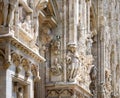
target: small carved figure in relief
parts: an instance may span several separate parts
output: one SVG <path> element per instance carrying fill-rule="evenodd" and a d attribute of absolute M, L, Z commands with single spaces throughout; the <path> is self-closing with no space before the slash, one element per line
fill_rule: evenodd
<path fill-rule="evenodd" d="M 105 93 L 107 97 L 111 97 L 110 96 L 112 90 L 111 81 L 111 76 L 110 71 L 106 70 L 105 73 L 105 84 L 106 90 L 105 88 Z"/>
<path fill-rule="evenodd" d="M 22 27 L 26 32 L 31 33 L 31 29 L 32 31 L 31 26 L 31 22 L 30 15 L 27 15 L 24 22 L 23 21 Z"/>
<path fill-rule="evenodd" d="M 93 41 L 89 36 L 86 41 L 87 49 L 87 55 L 90 55 L 91 54 L 91 50 Z"/>
<path fill-rule="evenodd" d="M 5 26 L 9 26 L 13 25 L 14 13 L 16 6 L 18 1 L 16 0 L 4 0 L 4 4 L 3 11 L 4 21 L 3 25 Z"/>
<path fill-rule="evenodd" d="M 62 67 L 59 63 L 58 58 L 55 58 L 54 63 L 51 67 L 51 70 L 52 74 L 57 76 L 62 74 Z"/>
<path fill-rule="evenodd" d="M 68 79 L 67 77 L 68 81 L 73 81 L 73 80 L 77 75 L 79 69 L 79 65 L 80 65 L 78 56 L 76 52 L 76 45 L 74 44 L 70 44 L 68 47 L 68 52 L 66 60 L 68 61 L 66 61 L 68 66 L 67 69 L 67 73 Z"/>
<path fill-rule="evenodd" d="M 60 50 L 61 43 L 60 40 L 60 36 L 56 36 L 56 38 L 57 39 L 53 40 L 52 44 L 51 42 L 52 48 L 53 49 L 55 54 L 59 54 Z"/>
<path fill-rule="evenodd" d="M 19 86 L 17 94 L 17 98 L 24 98 L 23 95 L 23 89 L 24 88 L 20 87 Z"/>
<path fill-rule="evenodd" d="M 95 92 L 95 83 L 93 82 L 91 82 L 89 86 L 89 88 L 92 94 L 96 93 Z"/>
<path fill-rule="evenodd" d="M 95 65 L 91 68 L 89 75 L 90 75 L 90 79 L 93 81 L 95 81 L 95 80 L 97 76 L 97 69 Z"/>
<path fill-rule="evenodd" d="M 89 88 L 92 94 L 96 93 L 95 92 L 95 81 L 97 77 L 97 69 L 95 65 L 91 68 L 89 75 L 90 75 L 91 82 L 89 86 Z"/>

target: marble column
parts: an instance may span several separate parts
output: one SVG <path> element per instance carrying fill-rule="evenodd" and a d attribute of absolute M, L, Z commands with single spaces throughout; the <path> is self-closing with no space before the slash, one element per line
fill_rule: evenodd
<path fill-rule="evenodd" d="M 78 16 L 78 0 L 70 0 L 69 3 L 69 44 L 72 43 L 77 44 L 77 30 Z"/>
<path fill-rule="evenodd" d="M 104 1 L 102 0 L 98 0 L 97 4 L 98 3 L 97 7 L 98 5 L 98 9 L 97 9 L 98 11 L 97 16 L 98 14 L 98 23 L 97 21 L 98 28 L 97 26 L 98 32 L 97 36 L 98 44 L 97 42 L 98 46 L 98 54 L 97 52 L 98 56 L 97 66 L 98 70 L 98 77 L 97 82 L 98 80 L 97 85 L 98 85 L 97 88 L 97 92 L 98 90 L 97 94 L 97 98 L 105 98 L 104 93 L 104 84 L 105 80 L 104 82 L 104 76 L 105 74 L 104 73 L 105 59 L 104 60 L 105 56 L 105 45 L 104 40 L 105 42 L 104 37 L 105 30 L 104 32 L 105 28 L 105 18 L 103 14 L 103 10 L 104 6 L 103 8 Z"/>

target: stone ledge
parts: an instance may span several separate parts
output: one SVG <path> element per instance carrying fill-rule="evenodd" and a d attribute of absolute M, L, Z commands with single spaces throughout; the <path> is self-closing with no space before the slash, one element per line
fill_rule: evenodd
<path fill-rule="evenodd" d="M 54 83 L 47 83 L 46 85 L 46 89 L 63 89 L 64 88 L 71 89 L 71 88 L 79 92 L 83 92 L 89 96 L 91 96 L 92 98 L 93 95 L 82 87 L 75 82 L 58 82 Z"/>
<path fill-rule="evenodd" d="M 44 57 L 43 57 L 38 53 L 37 53 L 30 48 L 28 47 L 23 43 L 16 38 L 11 34 L 5 34 L 0 36 L 0 40 L 6 40 L 4 41 L 9 40 L 10 40 L 12 45 L 23 51 L 25 53 L 32 57 L 35 61 L 39 62 L 43 62 L 46 61 Z"/>

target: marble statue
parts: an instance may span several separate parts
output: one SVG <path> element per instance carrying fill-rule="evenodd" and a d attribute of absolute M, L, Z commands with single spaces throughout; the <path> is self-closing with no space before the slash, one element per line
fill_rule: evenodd
<path fill-rule="evenodd" d="M 5 26 L 9 26 L 13 25 L 14 13 L 17 3 L 17 0 L 4 0 L 4 4 L 3 11 L 4 21 L 3 25 Z"/>
<path fill-rule="evenodd" d="M 18 89 L 17 98 L 24 98 L 23 95 L 23 90 L 20 86 Z"/>
<path fill-rule="evenodd" d="M 66 63 L 67 61 L 67 67 L 68 65 L 67 69 L 67 72 L 68 80 L 71 81 L 76 77 L 78 72 L 79 66 L 80 65 L 78 56 L 76 52 L 76 46 L 71 44 L 71 46 L 70 44 L 68 51 L 69 49 L 67 56 L 66 60 L 67 59 Z"/>
<path fill-rule="evenodd" d="M 31 31 L 31 22 L 30 15 L 27 15 L 24 22 L 23 21 L 22 27 L 25 31 L 30 33 Z"/>
<path fill-rule="evenodd" d="M 89 36 L 86 41 L 87 49 L 87 55 L 90 55 L 91 54 L 91 50 L 93 41 Z"/>

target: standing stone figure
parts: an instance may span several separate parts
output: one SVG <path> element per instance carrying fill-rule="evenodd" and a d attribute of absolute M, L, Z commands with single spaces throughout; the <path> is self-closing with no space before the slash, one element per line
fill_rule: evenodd
<path fill-rule="evenodd" d="M 67 67 L 68 65 L 67 70 L 67 76 L 68 78 L 67 77 L 68 81 L 72 81 L 73 81 L 73 80 L 77 75 L 79 67 L 79 59 L 77 54 L 76 53 L 76 45 L 72 44 L 70 45 L 68 51 L 69 49 L 67 56 Z"/>
<path fill-rule="evenodd" d="M 7 27 L 7 26 L 11 26 L 13 24 L 14 14 L 15 9 L 17 4 L 17 0 L 4 0 L 4 4 L 3 11 L 4 21 L 3 25 Z"/>
<path fill-rule="evenodd" d="M 89 88 L 92 94 L 96 93 L 95 92 L 95 81 L 97 77 L 97 69 L 95 65 L 91 68 L 89 75 L 90 75 L 91 82 L 89 86 Z"/>
<path fill-rule="evenodd" d="M 17 98 L 24 98 L 23 95 L 23 91 L 22 87 L 19 87 L 18 89 Z"/>

